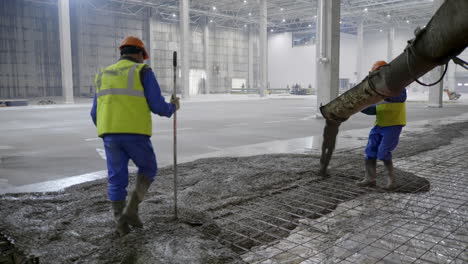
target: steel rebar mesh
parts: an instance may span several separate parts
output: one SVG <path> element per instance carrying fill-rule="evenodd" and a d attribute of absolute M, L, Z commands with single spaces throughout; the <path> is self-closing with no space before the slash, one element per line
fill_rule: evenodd
<path fill-rule="evenodd" d="M 468 158 L 467 139 L 457 139 L 452 144 L 405 159 L 395 160 L 396 168 L 413 173 L 428 180 L 431 185 L 423 185 L 415 190 L 403 190 L 404 193 L 388 193 L 371 188 L 357 188 L 346 174 L 336 173 L 328 180 L 313 180 L 302 182 L 278 192 L 265 194 L 262 198 L 247 204 L 233 205 L 230 211 L 236 210 L 243 213 L 233 220 L 217 216 L 213 217 L 222 230 L 217 234 L 208 234 L 213 238 L 230 247 L 248 263 L 468 263 L 468 184 L 466 159 Z M 351 162 L 340 162 L 340 168 L 351 168 Z M 399 187 L 401 191 L 408 186 L 404 185 Z M 359 149 L 353 149 L 348 152 L 355 153 Z"/>

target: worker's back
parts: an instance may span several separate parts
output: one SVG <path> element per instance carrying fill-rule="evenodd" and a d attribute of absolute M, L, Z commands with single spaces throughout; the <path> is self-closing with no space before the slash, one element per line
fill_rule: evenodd
<path fill-rule="evenodd" d="M 95 81 L 96 85 L 97 103 L 97 128 L 99 137 L 105 134 L 139 134 L 151 136 L 152 132 L 151 112 L 145 97 L 143 86 L 140 79 L 140 72 L 146 64 L 136 63 L 130 60 L 122 59 L 116 63 L 105 68 L 97 75 Z"/>

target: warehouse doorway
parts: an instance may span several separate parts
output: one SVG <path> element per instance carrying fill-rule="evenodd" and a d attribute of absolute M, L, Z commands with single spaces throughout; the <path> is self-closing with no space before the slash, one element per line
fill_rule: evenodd
<path fill-rule="evenodd" d="M 193 69 L 191 70 L 190 71 L 190 76 L 189 91 L 189 95 L 196 95 L 201 93 L 206 90 L 204 86 L 205 84 L 206 73 L 205 70 Z"/>

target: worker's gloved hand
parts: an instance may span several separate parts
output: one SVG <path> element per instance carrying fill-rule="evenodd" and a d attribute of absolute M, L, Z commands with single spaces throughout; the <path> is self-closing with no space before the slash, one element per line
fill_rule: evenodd
<path fill-rule="evenodd" d="M 174 97 L 174 95 L 172 95 L 171 98 L 170 103 L 175 105 L 176 109 L 176 111 L 180 109 L 180 98 L 178 97 Z"/>

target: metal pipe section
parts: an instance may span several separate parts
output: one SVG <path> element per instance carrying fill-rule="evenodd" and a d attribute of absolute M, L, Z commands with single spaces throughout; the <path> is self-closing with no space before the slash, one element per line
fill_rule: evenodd
<path fill-rule="evenodd" d="M 174 213 L 175 219 L 178 219 L 177 190 L 178 185 L 177 172 L 177 117 L 177 108 L 173 115 L 173 167 L 173 171 L 174 193 Z M 177 52 L 173 51 L 173 90 L 172 97 L 175 98 L 177 97 Z"/>
<path fill-rule="evenodd" d="M 410 41 L 406 50 L 390 63 L 387 67 L 383 67 L 379 70 L 369 75 L 364 81 L 324 106 L 320 107 L 321 114 L 328 120 L 332 120 L 338 123 L 344 122 L 352 115 L 358 112 L 366 107 L 376 103 L 386 98 L 398 95 L 404 88 L 423 75 L 437 66 L 445 64 L 453 57 L 461 53 L 468 45 L 468 17 L 466 14 L 468 11 L 468 1 L 464 0 L 446 0 L 425 28 L 416 32 L 416 38 Z"/>

